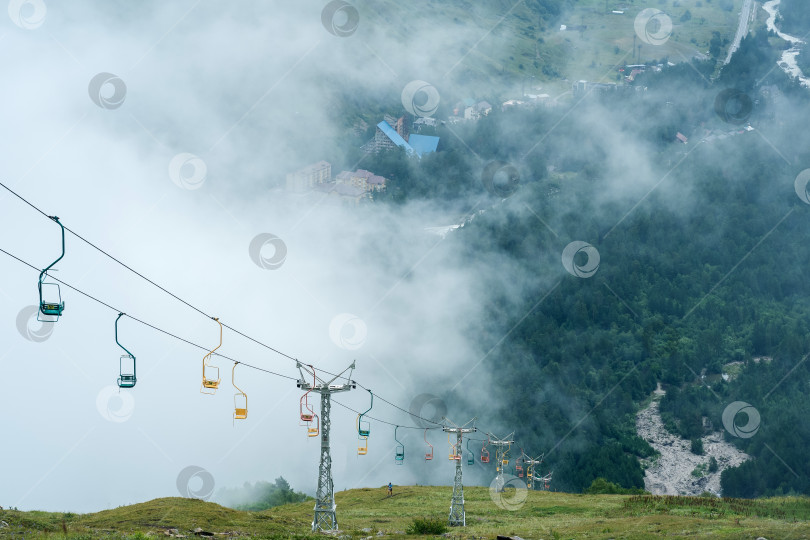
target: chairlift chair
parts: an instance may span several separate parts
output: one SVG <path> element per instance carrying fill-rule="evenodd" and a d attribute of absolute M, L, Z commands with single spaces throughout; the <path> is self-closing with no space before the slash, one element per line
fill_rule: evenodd
<path fill-rule="evenodd" d="M 60 286 L 56 283 L 50 283 L 42 282 L 39 287 L 40 297 L 40 308 L 36 319 L 41 322 L 56 322 L 62 314 L 64 310 L 64 303 L 61 298 Z"/>
<path fill-rule="evenodd" d="M 515 459 L 515 473 L 518 478 L 523 478 L 524 474 L 524 469 L 523 464 L 527 463 L 526 462 L 526 457 L 525 453 L 521 447 L 521 455 Z"/>
<path fill-rule="evenodd" d="M 300 405 L 299 412 L 301 421 L 307 424 L 311 423 L 316 416 L 313 409 L 308 402 L 308 396 L 317 383 L 314 367 L 310 365 L 309 367 L 313 370 L 313 386 L 303 394 L 300 400 Z"/>
<path fill-rule="evenodd" d="M 119 377 L 117 381 L 118 388 L 131 388 L 135 386 L 137 381 L 135 370 L 135 357 L 130 355 L 121 355 L 119 361 Z"/>
<path fill-rule="evenodd" d="M 397 435 L 397 431 L 399 426 L 395 426 L 395 434 L 394 436 L 397 443 L 395 450 L 395 465 L 403 465 L 404 461 L 405 453 L 405 449 L 403 444 L 398 440 Z"/>
<path fill-rule="evenodd" d="M 482 463 L 489 463 L 490 459 L 490 455 L 489 452 L 486 447 L 488 441 L 485 441 L 482 446 L 481 454 L 481 458 L 480 458 Z"/>
<path fill-rule="evenodd" d="M 118 322 L 124 314 L 120 312 L 115 322 L 115 340 L 119 347 L 124 350 L 127 354 L 121 356 L 119 360 L 119 377 L 117 381 L 118 388 L 131 388 L 135 386 L 137 380 L 136 375 L 136 358 L 124 347 L 120 343 L 118 339 Z"/>
<path fill-rule="evenodd" d="M 308 403 L 306 399 L 306 394 L 300 399 L 300 417 L 301 421 L 307 423 L 311 422 L 315 416 L 314 411 Z"/>
<path fill-rule="evenodd" d="M 38 282 L 39 302 L 39 309 L 37 319 L 41 322 L 56 322 L 63 312 L 66 304 L 62 301 L 60 288 L 57 283 L 46 283 L 47 272 L 63 258 L 65 253 L 65 231 L 64 227 L 57 216 L 49 216 L 49 218 L 56 222 L 61 228 L 62 252 L 60 256 L 52 263 L 47 267 L 41 271 Z M 47 295 L 43 293 L 43 285 L 48 293 Z"/>
<path fill-rule="evenodd" d="M 434 449 L 432 445 L 429 442 L 426 437 L 427 432 L 427 428 L 426 427 L 424 434 L 424 439 L 426 443 L 430 448 L 430 451 L 425 454 L 425 460 L 432 460 L 434 456 Z"/>
<path fill-rule="evenodd" d="M 370 405 L 368 409 L 362 413 L 358 414 L 357 427 L 359 436 L 367 438 L 370 434 L 370 422 L 362 420 L 362 417 L 372 410 L 373 406 L 373 394 L 369 389 L 368 391 L 371 397 Z"/>
<path fill-rule="evenodd" d="M 245 393 L 237 392 L 234 396 L 234 419 L 247 419 L 247 397 Z"/>
<path fill-rule="evenodd" d="M 361 430 L 359 426 L 361 425 L 361 420 L 362 414 L 359 414 L 357 418 L 358 434 L 358 438 L 361 442 L 362 446 L 358 446 L 358 455 L 367 455 L 368 449 L 368 437 L 369 429 Z"/>
<path fill-rule="evenodd" d="M 222 325 L 218 318 L 211 317 L 219 324 L 220 330 L 220 340 L 219 345 L 206 354 L 203 359 L 202 384 L 200 391 L 205 394 L 213 395 L 218 388 L 221 381 L 218 367 L 210 364 L 209 363 L 214 352 L 222 346 Z"/>
<path fill-rule="evenodd" d="M 468 437 L 467 443 L 468 457 L 467 461 L 467 465 L 474 465 L 475 462 L 474 457 L 474 452 L 470 449 L 469 445 L 471 441 Z"/>
<path fill-rule="evenodd" d="M 450 434 L 448 431 L 448 444 L 449 444 L 451 448 L 451 452 L 448 459 L 451 460 L 455 461 L 456 460 L 460 460 L 461 457 L 455 444 L 452 443 Z"/>
<path fill-rule="evenodd" d="M 235 362 L 232 371 L 232 384 L 237 391 L 234 396 L 234 415 L 233 417 L 234 421 L 238 419 L 242 420 L 247 418 L 248 410 L 248 402 L 246 393 L 239 388 L 235 383 L 235 369 L 239 362 Z"/>

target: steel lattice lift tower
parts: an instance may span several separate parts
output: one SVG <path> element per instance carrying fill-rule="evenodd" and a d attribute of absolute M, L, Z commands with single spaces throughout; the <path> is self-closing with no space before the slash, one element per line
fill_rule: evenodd
<path fill-rule="evenodd" d="M 508 463 L 507 457 L 509 449 L 514 442 L 512 438 L 515 432 L 511 432 L 507 437 L 500 439 L 491 434 L 488 434 L 490 440 L 489 444 L 496 447 L 496 469 L 497 473 L 495 486 L 496 492 L 502 492 L 505 484 L 503 476 L 505 467 Z"/>
<path fill-rule="evenodd" d="M 457 442 L 455 446 L 458 457 L 455 459 L 456 467 L 453 492 L 449 515 L 449 526 L 466 526 L 466 517 L 464 505 L 464 499 L 462 477 L 462 437 L 464 433 L 473 433 L 477 431 L 476 426 L 468 427 L 463 427 L 468 424 L 475 421 L 475 417 L 463 426 L 450 427 L 444 426 L 442 430 L 448 433 L 455 433 L 457 437 Z M 451 423 L 447 418 L 443 418 Z"/>
<path fill-rule="evenodd" d="M 321 413 L 320 424 L 321 446 L 318 482 L 312 527 L 312 531 L 323 530 L 338 530 L 334 495 L 334 487 L 331 470 L 330 437 L 330 422 L 331 394 L 356 389 L 356 382 L 350 378 L 355 366 L 354 362 L 340 373 L 329 380 L 318 377 L 313 368 L 297 362 L 297 366 L 301 375 L 301 379 L 297 381 L 297 387 L 303 390 L 318 393 L 321 397 Z M 334 383 L 347 371 L 350 373 L 345 377 L 345 382 L 338 384 Z"/>

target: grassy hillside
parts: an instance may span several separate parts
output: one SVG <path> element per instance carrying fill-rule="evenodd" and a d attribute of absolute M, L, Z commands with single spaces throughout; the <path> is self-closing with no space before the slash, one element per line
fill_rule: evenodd
<path fill-rule="evenodd" d="M 608 81 L 613 81 L 617 72 L 609 70 L 614 65 L 641 63 L 666 58 L 675 63 L 685 61 L 699 55 L 708 56 L 712 32 L 719 32 L 722 37 L 732 39 L 737 27 L 741 0 L 719 0 L 712 2 L 686 2 L 674 0 L 655 2 L 638 2 L 591 0 L 580 0 L 564 21 L 569 27 L 586 26 L 584 30 L 559 32 L 559 27 L 551 28 L 545 37 L 546 43 L 565 45 L 570 54 L 564 73 L 569 79 L 599 80 L 609 73 Z M 639 40 L 634 41 L 634 18 L 641 10 L 652 7 L 665 12 L 673 22 L 672 36 L 662 45 L 648 45 Z M 723 58 L 727 50 L 725 45 L 720 52 Z M 624 11 L 620 15 L 612 11 Z M 610 11 L 605 12 L 606 3 Z M 631 53 L 635 42 L 636 50 Z"/>
<path fill-rule="evenodd" d="M 454 538 L 494 538 L 498 535 L 518 535 L 525 539 L 542 538 L 653 538 L 665 535 L 689 538 L 700 536 L 728 539 L 765 537 L 798 539 L 810 537 L 810 498 L 782 498 L 750 500 L 608 495 L 579 495 L 530 491 L 525 504 L 517 511 L 502 510 L 492 500 L 486 487 L 465 488 L 468 527 L 450 530 Z M 195 528 L 234 537 L 275 538 L 304 538 L 322 536 L 309 533 L 313 502 L 292 504 L 261 512 L 243 512 L 196 500 L 177 498 L 163 498 L 140 504 L 84 515 L 36 512 L 0 511 L 0 519 L 10 526 L 0 529 L 0 537 L 48 538 L 126 538 L 163 537 L 168 529 L 177 529 L 179 534 L 192 536 Z M 415 517 L 447 518 L 452 487 L 395 487 L 394 497 L 387 497 L 383 488 L 350 490 L 336 494 L 339 521 L 343 536 L 354 538 L 373 536 L 402 537 Z"/>
<path fill-rule="evenodd" d="M 557 95 L 570 89 L 570 81 L 583 79 L 613 82 L 618 78 L 617 66 L 666 58 L 673 62 L 683 62 L 700 55 L 708 56 L 713 32 L 718 32 L 724 43 L 719 50 L 718 58 L 725 58 L 729 43 L 735 33 L 743 0 L 658 0 L 651 2 L 635 0 L 527 0 L 517 3 L 510 0 L 493 0 L 489 2 L 418 0 L 405 4 L 385 0 L 359 4 L 364 17 L 375 27 L 385 28 L 385 39 L 396 39 L 407 44 L 420 28 L 435 27 L 469 30 L 471 38 L 480 36 L 480 41 L 458 44 L 437 52 L 437 57 L 452 62 L 463 58 L 451 79 L 471 93 L 501 91 L 514 94 L 527 81 L 526 90 Z M 642 10 L 651 6 L 668 14 L 673 24 L 671 37 L 665 43 L 655 46 L 635 41 L 634 19 Z M 561 32 L 561 25 L 569 29 Z"/>

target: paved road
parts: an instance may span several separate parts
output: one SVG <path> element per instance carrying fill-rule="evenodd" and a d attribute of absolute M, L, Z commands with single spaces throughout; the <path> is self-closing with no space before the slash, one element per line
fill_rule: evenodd
<path fill-rule="evenodd" d="M 727 57 L 724 62 L 724 65 L 729 63 L 733 54 L 738 48 L 742 39 L 747 35 L 752 15 L 752 11 L 754 4 L 754 0 L 744 0 L 740 15 L 737 31 L 731 46 L 729 49 Z"/>

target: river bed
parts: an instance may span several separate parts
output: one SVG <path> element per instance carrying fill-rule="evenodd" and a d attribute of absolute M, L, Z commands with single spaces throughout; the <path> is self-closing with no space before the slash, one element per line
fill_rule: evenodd
<path fill-rule="evenodd" d="M 645 468 L 644 489 L 655 495 L 683 495 L 696 496 L 708 491 L 716 496 L 722 496 L 721 475 L 723 470 L 738 466 L 751 458 L 731 444 L 725 441 L 722 432 L 714 432 L 702 437 L 704 455 L 696 455 L 691 452 L 691 442 L 669 433 L 664 426 L 659 411 L 659 400 L 663 394 L 660 384 L 654 399 L 649 406 L 638 413 L 636 419 L 637 435 L 649 442 L 658 453 L 655 457 L 642 460 L 642 464 Z M 715 458 L 718 466 L 716 471 L 709 472 L 709 462 L 711 457 Z"/>
<path fill-rule="evenodd" d="M 761 7 L 770 15 L 765 24 L 767 29 L 774 32 L 782 39 L 790 43 L 791 47 L 783 52 L 778 65 L 790 76 L 798 79 L 803 86 L 810 88 L 810 79 L 804 75 L 798 65 L 796 58 L 800 51 L 801 47 L 805 42 L 799 38 L 783 33 L 776 27 L 775 22 L 778 12 L 778 7 L 782 0 L 770 0 Z"/>

